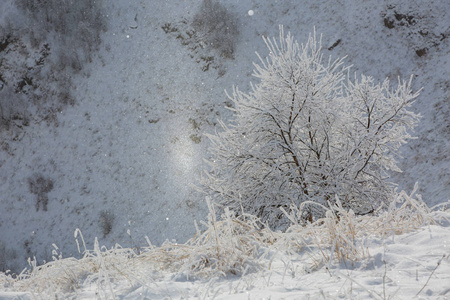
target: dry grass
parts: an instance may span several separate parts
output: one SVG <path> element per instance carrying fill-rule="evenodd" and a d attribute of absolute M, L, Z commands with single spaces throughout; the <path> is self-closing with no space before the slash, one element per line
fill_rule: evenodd
<path fill-rule="evenodd" d="M 302 207 L 289 214 L 285 212 L 293 224 L 285 234 L 281 235 L 281 239 L 288 240 L 291 244 L 284 242 L 284 247 L 291 249 L 296 248 L 318 248 L 321 257 L 312 257 L 313 265 L 322 265 L 326 263 L 330 263 L 335 259 L 340 262 L 356 262 L 369 256 L 364 240 L 369 237 L 385 238 L 389 236 L 406 233 L 427 225 L 436 224 L 432 210 L 422 201 L 421 196 L 415 194 L 418 188 L 417 184 L 410 195 L 403 191 L 398 193 L 388 208 L 381 207 L 370 215 L 356 216 L 352 210 L 346 211 L 337 197 L 335 204 L 326 208 L 322 206 L 326 211 L 326 216 L 312 223 L 302 225 Z M 316 203 L 304 203 L 316 205 Z"/>
<path fill-rule="evenodd" d="M 100 247 L 96 238 L 93 250 L 87 250 L 80 230 L 75 231 L 75 237 L 78 245 L 80 240 L 84 248 L 82 259 L 62 258 L 55 247 L 53 261 L 39 267 L 30 259 L 30 269 L 23 271 L 17 278 L 0 272 L 0 285 L 11 291 L 27 291 L 37 295 L 46 295 L 53 294 L 57 296 L 76 295 L 81 286 L 93 286 L 106 298 L 114 298 L 114 282 L 128 281 L 131 286 L 138 284 L 144 286 L 148 285 L 149 279 L 156 280 L 169 273 L 180 279 L 207 279 L 219 276 L 241 275 L 264 269 L 270 269 L 274 253 L 309 254 L 311 270 L 327 267 L 334 262 L 353 262 L 369 257 L 364 241 L 367 237 L 378 237 L 382 239 L 394 234 L 406 233 L 423 226 L 435 223 L 435 215 L 415 193 L 417 186 L 410 195 L 400 192 L 388 208 L 377 210 L 373 215 L 357 216 L 351 211 L 343 209 L 338 198 L 335 205 L 328 206 L 325 217 L 313 223 L 301 225 L 297 216 L 301 216 L 301 207 L 297 210 L 297 214 L 288 214 L 289 218 L 293 224 L 286 232 L 274 232 L 262 224 L 256 217 L 246 214 L 237 217 L 227 209 L 220 220 L 216 219 L 215 206 L 209 200 L 207 201 L 210 212 L 207 222 L 202 223 L 206 229 L 202 231 L 197 227 L 197 234 L 185 244 L 167 242 L 157 248 L 148 241 L 148 245 L 138 250 L 117 246 L 110 249 Z"/>

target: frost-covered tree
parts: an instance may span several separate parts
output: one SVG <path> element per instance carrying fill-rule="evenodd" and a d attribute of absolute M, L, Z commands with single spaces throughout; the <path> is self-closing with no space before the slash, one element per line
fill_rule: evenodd
<path fill-rule="evenodd" d="M 348 67 L 344 67 L 342 59 L 323 61 L 319 41 L 312 34 L 305 45 L 299 45 L 289 33 L 285 36 L 281 27 L 279 39 L 264 39 L 269 51 L 268 57 L 264 59 L 259 56 L 260 64 L 255 64 L 254 76 L 259 79 L 259 83 L 251 86 L 251 92 L 247 94 L 235 88 L 229 98 L 234 102 L 234 118 L 230 124 L 221 123 L 222 130 L 209 136 L 211 142 L 209 163 L 211 167 L 202 180 L 203 190 L 221 205 L 232 207 L 235 211 L 255 214 L 273 226 L 282 226 L 284 218 L 280 209 L 311 201 L 328 206 L 328 202 L 333 202 L 337 195 L 345 207 L 361 214 L 371 211 L 377 204 L 390 201 L 394 185 L 388 181 L 388 171 L 399 171 L 396 160 L 399 156 L 399 147 L 412 137 L 408 134 L 417 124 L 419 116 L 408 109 L 419 94 L 411 92 L 411 82 L 399 81 L 397 88 L 391 88 L 387 79 L 381 84 L 374 82 L 372 77 L 351 78 Z M 314 204 L 304 210 L 304 220 L 311 220 L 322 214 Z"/>

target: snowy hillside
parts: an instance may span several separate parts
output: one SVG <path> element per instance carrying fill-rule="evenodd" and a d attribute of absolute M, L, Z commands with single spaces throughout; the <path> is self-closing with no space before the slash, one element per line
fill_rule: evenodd
<path fill-rule="evenodd" d="M 306 226 L 294 224 L 284 232 L 275 232 L 261 226 L 257 219 L 251 216 L 236 218 L 228 213 L 223 220 L 216 219 L 213 205 L 208 201 L 210 212 L 207 222 L 202 222 L 204 230 L 199 232 L 184 245 L 167 241 L 161 247 L 156 247 L 147 239 L 147 245 L 139 248 L 101 247 L 96 239 L 93 249 L 87 249 L 82 233 L 77 230 L 75 236 L 82 258 L 63 258 L 59 248 L 53 244 L 53 261 L 41 266 L 37 265 L 35 260 L 29 260 L 31 268 L 17 276 L 0 273 L 0 299 L 7 299 L 97 299 L 345 299 L 448 299 L 449 287 L 450 256 L 448 252 L 450 216 L 444 205 L 430 210 L 413 192 L 410 196 L 402 191 L 387 210 L 376 216 L 357 217 L 351 212 L 347 212 L 338 205 L 328 210 L 326 217 Z"/>
<path fill-rule="evenodd" d="M 116 245 L 137 248 L 146 246 L 146 235 L 153 245 L 160 245 L 166 240 L 184 243 L 196 233 L 194 220 L 206 220 L 208 212 L 204 199 L 193 186 L 203 169 L 208 142 L 203 134 L 215 131 L 218 119 L 228 120 L 231 114 L 227 107 L 231 105 L 224 92 L 237 84 L 242 91 L 249 90 L 256 50 L 262 57 L 268 53 L 260 36 L 277 36 L 279 23 L 300 42 L 304 42 L 313 30 L 322 35 L 323 54 L 335 58 L 347 56 L 346 63 L 353 65 L 353 71 L 372 76 L 379 82 L 388 77 L 394 83 L 399 75 L 405 79 L 414 74 L 413 88 L 423 90 L 412 108 L 423 115 L 415 134 L 417 138 L 403 147 L 402 173 L 393 175 L 393 180 L 409 194 L 419 181 L 419 192 L 429 207 L 450 200 L 450 101 L 449 88 L 450 68 L 449 25 L 450 4 L 447 0 L 415 1 L 333 1 L 267 1 L 235 0 L 219 1 L 227 12 L 227 18 L 235 28 L 222 46 L 211 47 L 206 44 L 208 36 L 192 24 L 201 4 L 200 0 L 170 1 L 102 1 L 98 15 L 92 14 L 93 19 L 99 19 L 98 32 L 88 27 L 81 36 L 93 38 L 85 42 L 56 33 L 34 38 L 23 28 L 29 18 L 9 0 L 0 2 L 0 96 L 2 122 L 0 132 L 0 271 L 20 272 L 27 265 L 26 258 L 35 256 L 38 263 L 52 260 L 53 243 L 64 257 L 81 258 L 72 232 L 80 228 L 89 249 L 94 249 L 95 236 L 107 249 Z M 445 243 L 435 239 L 436 246 L 448 247 Z M 97 33 L 102 41 L 97 46 L 94 42 Z M 384 267 L 379 263 L 374 268 L 383 273 Z M 244 283 L 237 277 L 230 285 Z M 425 252 L 414 254 L 426 256 L 427 248 L 418 247 Z M 57 100 L 40 101 L 50 95 Z M 76 37 L 75 29 L 65 29 Z M 204 288 L 211 293 L 219 289 Z M 253 298 L 266 297 L 261 293 Z M 60 66 L 65 61 L 70 67 Z"/>

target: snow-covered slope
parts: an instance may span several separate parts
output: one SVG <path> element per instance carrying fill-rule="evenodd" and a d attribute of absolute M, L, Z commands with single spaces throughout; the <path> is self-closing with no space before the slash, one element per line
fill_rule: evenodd
<path fill-rule="evenodd" d="M 51 258 L 52 243 L 58 245 L 64 257 L 78 255 L 73 236 L 74 228 L 80 228 L 89 244 L 98 236 L 101 244 L 137 247 L 144 244 L 146 235 L 156 245 L 169 238 L 184 242 L 194 234 L 193 219 L 205 219 L 207 210 L 202 198 L 192 186 L 202 169 L 208 141 L 201 134 L 214 131 L 217 118 L 229 118 L 228 101 L 223 91 L 235 84 L 245 91 L 249 86 L 256 51 L 264 56 L 266 49 L 260 35 L 277 36 L 280 23 L 302 43 L 313 30 L 323 35 L 324 56 L 347 57 L 347 63 L 353 65 L 353 70 L 382 80 L 387 77 L 395 81 L 398 76 L 406 78 L 414 73 L 414 88 L 424 88 L 413 108 L 424 116 L 415 134 L 419 137 L 404 147 L 403 173 L 393 176 L 403 189 L 411 190 L 417 180 L 424 199 L 430 206 L 450 199 L 450 148 L 449 57 L 449 22 L 450 4 L 446 0 L 426 1 L 364 1 L 356 3 L 350 0 L 297 2 L 236 0 L 220 1 L 236 21 L 238 32 L 233 58 L 223 58 L 217 50 L 209 47 L 202 48 L 202 34 L 191 36 L 193 28 L 189 24 L 198 10 L 201 1 L 142 1 L 105 1 L 104 11 L 108 24 L 99 50 L 81 72 L 72 76 L 74 104 L 58 111 L 56 123 L 34 122 L 20 132 L 20 139 L 13 140 L 3 131 L 2 146 L 9 145 L 0 152 L 0 247 L 4 268 L 20 271 L 27 256 L 37 256 L 38 263 Z M 52 180 L 53 187 L 48 193 L 48 210 L 36 209 L 37 196 L 31 192 L 29 180 L 38 176 Z"/>
<path fill-rule="evenodd" d="M 443 206 L 432 211 L 415 195 L 402 192 L 390 208 L 376 216 L 357 216 L 338 207 L 328 210 L 325 218 L 308 225 L 293 225 L 285 232 L 274 232 L 267 228 L 262 229 L 256 218 L 248 217 L 235 218 L 229 214 L 222 220 L 215 220 L 213 205 L 203 231 L 198 233 L 185 244 L 166 242 L 159 248 L 150 243 L 139 249 L 124 248 L 117 246 L 110 248 L 100 246 L 97 241 L 92 249 L 86 249 L 82 234 L 77 230 L 76 238 L 83 254 L 82 259 L 63 258 L 57 246 L 53 246 L 53 261 L 38 267 L 35 261 L 30 261 L 31 270 L 22 273 L 17 277 L 0 273 L 0 299 L 45 299 L 49 298 L 68 299 L 337 299 L 447 299 L 449 295 L 450 257 L 448 246 L 450 240 L 449 213 Z"/>
<path fill-rule="evenodd" d="M 125 282 L 115 287 L 116 297 L 126 299 L 250 299 L 414 299 L 446 299 L 450 298 L 449 274 L 450 270 L 449 241 L 449 229 L 433 226 L 428 229 L 422 229 L 417 232 L 396 237 L 383 242 L 376 240 L 370 242 L 370 259 L 351 265 L 343 264 L 329 268 L 323 267 L 318 270 L 310 270 L 310 265 L 303 263 L 309 258 L 306 253 L 298 257 L 280 255 L 273 260 L 269 269 L 257 273 L 225 278 L 214 278 L 202 281 L 188 281 L 178 280 L 170 273 L 159 280 L 134 288 L 129 288 Z M 98 290 L 93 287 L 87 286 L 78 293 L 79 299 L 98 299 Z"/>

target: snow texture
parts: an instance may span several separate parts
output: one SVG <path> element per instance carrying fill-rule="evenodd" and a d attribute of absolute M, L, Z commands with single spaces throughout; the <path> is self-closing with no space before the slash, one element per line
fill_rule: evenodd
<path fill-rule="evenodd" d="M 94 249 L 96 236 L 108 249 L 118 243 L 124 247 L 139 247 L 146 244 L 145 235 L 155 245 L 162 245 L 166 239 L 184 243 L 196 234 L 193 220 L 205 220 L 209 209 L 193 185 L 203 170 L 208 142 L 204 134 L 216 131 L 218 118 L 228 122 L 231 115 L 227 107 L 232 106 L 224 92 L 236 84 L 244 92 L 249 92 L 255 52 L 265 55 L 267 51 L 261 36 L 278 36 L 278 25 L 282 25 L 302 44 L 314 29 L 321 34 L 324 56 L 341 57 L 358 73 L 373 77 L 376 83 L 388 78 L 393 82 L 400 76 L 405 79 L 413 73 L 412 90 L 423 89 L 411 109 L 423 116 L 415 132 L 417 138 L 401 148 L 400 174 L 393 174 L 393 181 L 406 191 L 411 191 L 417 181 L 424 201 L 430 206 L 450 200 L 450 169 L 449 24 L 450 3 L 446 0 L 334 1 L 317 0 L 305 2 L 232 0 L 219 2 L 235 18 L 238 34 L 232 57 L 224 57 L 217 48 L 208 47 L 191 24 L 201 7 L 200 1 L 189 0 L 159 1 L 105 1 L 102 14 L 106 21 L 106 30 L 100 34 L 101 44 L 78 72 L 69 72 L 70 84 L 60 77 L 73 100 L 58 102 L 50 113 L 43 113 L 27 102 L 26 92 L 35 91 L 25 75 L 39 68 L 43 78 L 55 79 L 49 64 L 45 63 L 45 46 L 35 48 L 30 40 L 18 44 L 5 40 L 9 21 L 25 22 L 12 0 L 0 1 L 0 86 L 1 116 L 12 116 L 7 125 L 0 124 L 0 269 L 20 273 L 27 264 L 27 257 L 36 257 L 38 264 L 52 260 L 53 242 L 65 257 L 81 258 L 72 235 L 75 228 L 80 228 L 89 249 Z M 288 267 L 297 263 L 286 259 L 274 261 L 275 271 L 203 282 L 176 281 L 169 275 L 149 289 L 142 287 L 117 291 L 125 299 L 180 298 L 184 296 L 225 299 L 296 298 L 340 297 L 341 292 L 348 296 L 352 289 L 359 298 L 369 297 L 366 289 L 383 294 L 382 278 L 385 278 L 386 294 L 409 300 L 422 287 L 442 256 L 447 255 L 418 298 L 448 299 L 448 227 L 430 227 L 391 240 L 384 251 L 376 241 L 370 251 L 374 263 L 349 269 L 339 267 L 332 276 L 324 269 L 292 277 Z M 54 81 L 41 81 L 41 89 L 59 95 L 61 86 Z M 33 299 L 30 295 L 5 292 L 0 285 L 1 297 L 13 299 Z M 96 299 L 94 287 L 83 286 L 79 299 Z M 20 94 L 4 86 L 9 77 L 25 91 Z M 52 182 L 52 187 L 31 188 L 30 182 Z M 12 60 L 20 66 L 17 70 L 7 67 Z M 386 277 L 385 270 L 381 256 L 386 254 Z M 58 39 L 49 35 L 50 42 L 56 44 Z"/>

